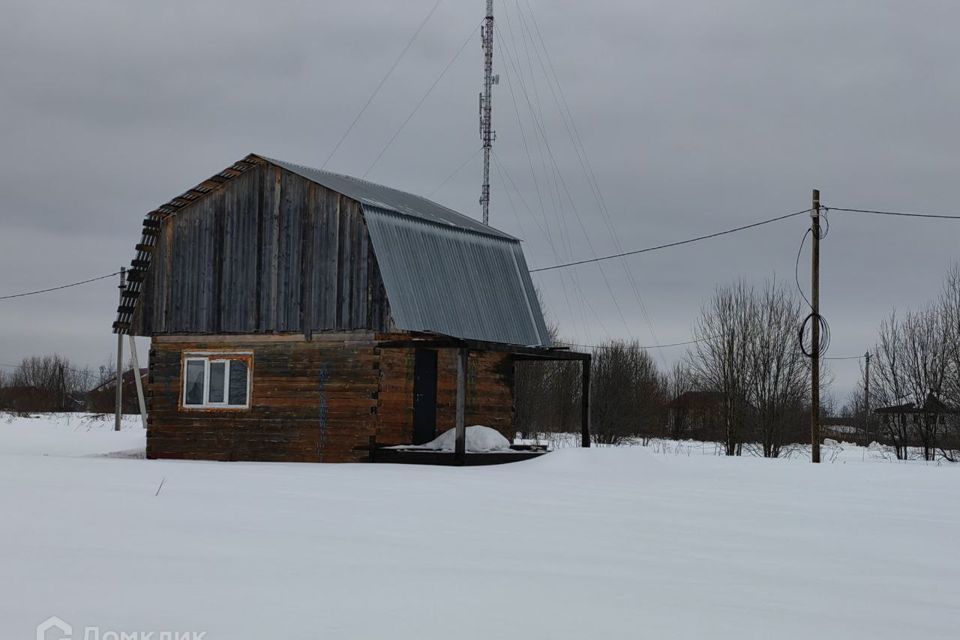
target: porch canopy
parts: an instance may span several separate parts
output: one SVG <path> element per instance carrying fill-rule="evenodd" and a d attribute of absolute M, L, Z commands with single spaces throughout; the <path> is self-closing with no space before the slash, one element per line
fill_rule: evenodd
<path fill-rule="evenodd" d="M 466 426 L 465 422 L 466 402 L 466 387 L 469 351 L 506 353 L 511 355 L 515 361 L 580 361 L 582 375 L 581 398 L 581 447 L 590 447 L 590 373 L 592 356 L 588 353 L 576 352 L 562 347 L 538 347 L 489 342 L 438 335 L 427 335 L 408 338 L 381 341 L 378 345 L 381 349 L 397 348 L 402 349 L 420 348 L 429 349 L 456 349 L 458 354 L 457 362 L 456 439 L 455 456 L 462 461 L 466 456 Z"/>

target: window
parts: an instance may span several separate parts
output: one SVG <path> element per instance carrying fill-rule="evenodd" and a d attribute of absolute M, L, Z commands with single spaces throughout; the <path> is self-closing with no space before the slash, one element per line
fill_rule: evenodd
<path fill-rule="evenodd" d="M 251 354 L 223 353 L 210 354 L 185 354 L 183 370 L 184 387 L 182 404 L 184 408 L 202 408 L 249 409 Z"/>

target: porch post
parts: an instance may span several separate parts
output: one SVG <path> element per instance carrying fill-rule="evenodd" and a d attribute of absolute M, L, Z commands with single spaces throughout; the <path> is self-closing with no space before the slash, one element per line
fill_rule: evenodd
<path fill-rule="evenodd" d="M 582 438 L 581 443 L 581 447 L 588 448 L 591 446 L 590 429 L 590 399 L 591 359 L 589 356 L 581 361 L 582 367 L 581 411 L 581 434 Z"/>
<path fill-rule="evenodd" d="M 457 351 L 457 386 L 456 409 L 456 443 L 455 452 L 456 460 L 462 465 L 465 461 L 466 447 L 465 439 L 466 431 L 465 419 L 466 399 L 466 386 L 467 376 L 468 350 L 460 347 Z"/>

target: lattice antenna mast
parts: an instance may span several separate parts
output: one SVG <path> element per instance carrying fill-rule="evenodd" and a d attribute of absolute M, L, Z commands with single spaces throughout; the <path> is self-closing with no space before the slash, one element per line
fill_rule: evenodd
<path fill-rule="evenodd" d="M 493 0 L 486 0 L 486 15 L 482 29 L 482 45 L 484 53 L 484 88 L 479 97 L 480 115 L 480 134 L 483 146 L 484 159 L 483 164 L 483 181 L 480 201 L 482 212 L 482 220 L 485 225 L 489 225 L 490 184 L 490 159 L 492 148 L 492 143 L 496 137 L 495 133 L 492 129 L 492 86 L 499 83 L 499 76 L 493 74 L 493 41 L 494 29 Z"/>

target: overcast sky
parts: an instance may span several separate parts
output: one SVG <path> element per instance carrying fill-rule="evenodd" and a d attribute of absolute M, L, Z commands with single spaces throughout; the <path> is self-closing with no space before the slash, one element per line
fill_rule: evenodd
<path fill-rule="evenodd" d="M 829 206 L 959 213 L 960 2 L 942 1 L 615 0 L 594 2 L 530 0 L 499 0 L 494 113 L 495 150 L 509 179 L 493 168 L 491 223 L 523 239 L 530 268 L 682 239 L 805 208 L 816 186 Z M 319 167 L 436 0 L 354 0 L 350 2 L 61 2 L 0 0 L 0 222 L 0 296 L 113 272 L 130 261 L 143 214 L 252 151 Z M 469 215 L 479 216 L 480 170 L 477 97 L 483 79 L 479 27 L 486 3 L 446 0 L 441 4 L 327 169 L 361 176 L 452 59 L 452 65 L 367 178 L 434 198 Z M 719 284 L 775 278 L 793 286 L 796 252 L 809 219 L 800 217 L 724 238 L 611 263 L 540 274 L 548 317 L 574 342 L 590 344 L 613 337 L 653 344 L 687 340 L 701 304 Z M 884 218 L 836 212 L 822 247 L 822 311 L 833 329 L 832 356 L 860 355 L 874 342 L 877 325 L 893 308 L 917 308 L 936 295 L 945 271 L 957 257 L 960 223 Z M 81 364 L 101 364 L 116 346 L 110 328 L 116 305 L 116 282 L 104 281 L 67 291 L 0 302 L 0 364 L 14 364 L 29 354 L 60 352 Z M 544 70 L 553 65 L 610 215 L 602 216 Z M 859 364 L 832 362 L 835 395 L 843 402 L 859 379 Z M 664 365 L 683 355 L 683 348 L 660 350 Z M 801 283 L 808 284 L 808 255 L 803 255 Z M 631 273 L 650 322 L 646 320 L 627 271 Z M 549 55 L 538 50 L 535 20 Z M 464 161 L 464 169 L 438 187 Z"/>

